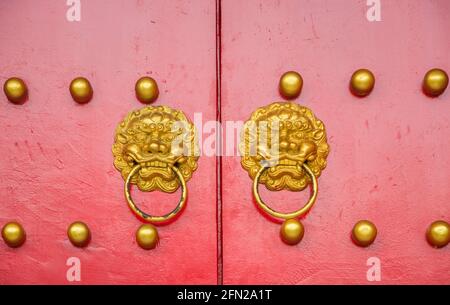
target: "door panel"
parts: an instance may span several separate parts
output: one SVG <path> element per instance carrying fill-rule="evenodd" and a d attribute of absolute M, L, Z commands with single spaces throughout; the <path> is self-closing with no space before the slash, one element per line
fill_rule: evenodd
<path fill-rule="evenodd" d="M 450 42 L 448 36 L 450 4 L 444 0 L 431 1 L 381 0 L 381 22 L 369 22 L 365 15 L 371 6 L 356 0 L 221 1 L 221 70 L 216 72 L 216 1 L 81 0 L 81 21 L 67 21 L 67 1 L 19 1 L 0 2 L 0 65 L 2 82 L 13 75 L 23 78 L 28 86 L 30 99 L 22 105 L 11 105 L 3 95 L 0 105 L 0 139 L 2 143 L 0 191 L 0 225 L 12 220 L 20 221 L 27 233 L 27 242 L 20 248 L 12 249 L 0 243 L 0 283 L 67 283 L 67 260 L 72 257 L 80 258 L 82 283 L 213 284 L 217 282 L 217 263 L 224 269 L 218 276 L 226 284 L 262 283 L 266 284 L 367 283 L 368 258 L 379 258 L 381 265 L 381 283 L 448 283 L 450 279 L 450 248 L 434 249 L 425 242 L 425 230 L 432 221 L 439 219 L 449 220 L 450 136 L 448 91 L 434 100 L 421 93 L 421 80 L 427 70 L 437 66 L 449 72 Z M 193 121 L 195 113 L 201 114 L 203 122 L 215 120 L 217 108 L 216 73 L 221 72 L 221 114 L 223 122 L 245 121 L 256 108 L 281 99 L 277 91 L 279 76 L 287 70 L 299 70 L 305 83 L 297 103 L 308 106 L 325 124 L 331 151 L 327 167 L 319 179 L 319 197 L 312 211 L 302 219 L 306 232 L 299 246 L 286 246 L 278 237 L 280 226 L 263 216 L 256 207 L 251 192 L 251 180 L 240 164 L 240 156 L 225 156 L 222 160 L 222 222 L 216 224 L 216 165 L 214 156 L 200 156 L 197 170 L 187 184 L 189 192 L 187 207 L 176 221 L 158 228 L 162 240 L 156 249 L 146 252 L 137 246 L 134 235 L 141 223 L 130 211 L 123 196 L 123 180 L 114 167 L 111 149 L 116 126 L 129 111 L 142 107 L 134 95 L 134 85 L 139 76 L 153 76 L 159 84 L 160 96 L 154 105 L 164 105 L 183 110 Z M 145 193 L 134 190 L 133 197 L 144 210 L 156 213 L 168 212 L 175 206 L 180 194 Z M 361 67 L 372 69 L 376 78 L 375 90 L 367 98 L 357 98 L 349 93 L 348 84 L 352 72 Z M 288 211 L 298 208 L 309 197 L 307 192 L 270 192 L 260 186 L 262 196 L 273 208 Z M 350 240 L 350 229 L 359 219 L 370 219 L 378 227 L 378 238 L 369 248 L 358 248 Z M 77 219 L 86 222 L 92 231 L 92 242 L 84 249 L 74 248 L 65 235 L 68 225 Z M 68 87 L 71 80 L 78 76 L 88 77 L 94 89 L 94 98 L 89 104 L 79 105 L 72 100 Z M 217 262 L 216 232 L 222 242 L 222 260 Z"/>
<path fill-rule="evenodd" d="M 0 246 L 0 283 L 66 283 L 67 259 L 75 256 L 81 260 L 81 283 L 169 283 L 216 284 L 215 158 L 200 157 L 197 170 L 188 184 L 188 205 L 180 217 L 169 225 L 159 227 L 160 245 L 156 250 L 145 251 L 137 246 L 134 235 L 141 222 L 134 217 L 127 205 L 123 193 L 123 179 L 113 166 L 112 147 L 116 126 L 130 110 L 143 107 L 134 96 L 134 85 L 139 76 L 150 75 L 159 83 L 160 95 L 155 105 L 164 105 L 183 110 L 192 120 L 195 112 L 201 112 L 204 120 L 214 120 L 216 112 L 215 26 L 215 3 L 211 1 L 115 1 L 97 0 L 81 1 L 81 21 L 68 22 L 66 1 L 2 1 L 0 5 L 0 50 L 1 82 L 14 75 L 23 78 L 28 86 L 30 99 L 22 105 L 10 104 L 4 95 L 0 104 L 0 140 L 2 144 L 0 191 L 1 196 L 0 219 L 2 225 L 8 221 L 18 220 L 27 231 L 27 241 L 21 248 L 10 249 L 2 242 Z M 168 212 L 174 208 L 181 192 L 169 195 L 156 192 L 143 194 L 133 191 L 141 207 L 151 212 Z M 84 221 L 91 229 L 92 241 L 86 249 L 72 247 L 66 236 L 67 225 L 76 220 Z M 80 75 L 89 78 L 94 90 L 94 98 L 89 104 L 75 104 L 69 93 L 70 80 Z"/>
<path fill-rule="evenodd" d="M 305 227 L 305 236 L 298 246 L 286 246 L 278 237 L 280 225 L 270 221 L 259 213 L 252 198 L 251 179 L 241 167 L 239 157 L 224 157 L 223 162 L 223 249 L 224 283 L 299 284 L 324 283 L 367 283 L 367 260 L 371 257 L 379 258 L 381 265 L 381 284 L 409 283 L 448 283 L 450 279 L 450 253 L 448 248 L 434 249 L 425 241 L 425 230 L 430 223 L 438 219 L 448 220 L 450 213 L 450 154 L 450 103 L 448 91 L 438 98 L 427 98 L 421 91 L 421 81 L 426 71 L 434 67 L 450 70 L 450 42 L 448 38 L 450 3 L 446 1 L 381 1 L 381 22 L 369 22 L 365 15 L 369 8 L 364 1 L 245 1 L 231 0 L 222 2 L 222 121 L 246 121 L 255 109 L 281 99 L 277 91 L 278 79 L 284 71 L 295 70 L 304 78 L 303 90 L 296 102 L 311 108 L 326 126 L 330 148 L 327 167 L 319 179 L 319 197 L 313 209 L 302 221 Z M 348 90 L 350 75 L 358 68 L 369 68 L 376 76 L 375 90 L 366 98 L 355 98 Z M 297 209 L 305 202 L 309 193 L 271 192 L 260 186 L 262 196 L 272 207 L 285 211 Z M 359 219 L 370 219 L 378 227 L 378 236 L 374 244 L 367 248 L 359 248 L 350 241 L 350 230 Z"/>

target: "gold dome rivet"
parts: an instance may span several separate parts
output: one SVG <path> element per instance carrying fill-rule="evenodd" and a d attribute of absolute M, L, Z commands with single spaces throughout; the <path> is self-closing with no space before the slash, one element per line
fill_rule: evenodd
<path fill-rule="evenodd" d="M 68 227 L 67 234 L 69 239 L 72 244 L 77 247 L 86 247 L 89 243 L 91 239 L 91 235 L 89 227 L 84 223 L 80 221 L 77 221 L 73 223 Z"/>
<path fill-rule="evenodd" d="M 441 220 L 433 222 L 427 229 L 426 236 L 428 241 L 433 247 L 440 248 L 446 246 L 450 241 L 450 225 L 446 222 Z"/>
<path fill-rule="evenodd" d="M 370 93 L 373 89 L 375 84 L 375 78 L 372 72 L 366 69 L 359 69 L 352 74 L 350 82 L 350 89 L 353 94 L 357 96 L 362 97 L 369 95 Z"/>
<path fill-rule="evenodd" d="M 158 86 L 156 82 L 153 78 L 149 77 L 146 76 L 141 78 L 136 82 L 135 89 L 136 96 L 141 103 L 148 104 L 154 102 L 158 97 L 159 93 Z"/>
<path fill-rule="evenodd" d="M 3 85 L 4 92 L 9 101 L 15 104 L 21 104 L 25 102 L 28 96 L 28 90 L 26 85 L 22 79 L 16 77 L 12 77 L 5 81 L 4 86 Z"/>
<path fill-rule="evenodd" d="M 374 241 L 377 235 L 377 229 L 375 225 L 371 222 L 367 220 L 362 220 L 357 222 L 354 226 L 352 230 L 352 238 L 355 243 L 359 246 L 364 247 L 371 245 Z"/>
<path fill-rule="evenodd" d="M 74 101 L 75 101 L 80 104 L 88 103 L 92 98 L 93 96 L 93 91 L 92 87 L 90 83 L 86 78 L 82 77 L 78 77 L 74 79 L 73 79 L 70 84 L 70 93 Z"/>
<path fill-rule="evenodd" d="M 449 79 L 447 73 L 443 70 L 436 68 L 428 71 L 425 75 L 423 81 L 423 90 L 425 94 L 431 97 L 436 97 L 442 94 L 446 89 L 449 83 Z"/>
<path fill-rule="evenodd" d="M 19 223 L 15 222 L 8 222 L 3 226 L 2 231 L 2 237 L 4 241 L 9 247 L 16 248 L 22 246 L 26 239 L 26 234 L 24 228 Z"/>
<path fill-rule="evenodd" d="M 281 76 L 279 83 L 279 89 L 280 93 L 284 98 L 289 99 L 293 99 L 299 96 L 301 92 L 303 84 L 303 80 L 300 74 L 294 71 L 288 71 Z"/>
<path fill-rule="evenodd" d="M 290 245 L 295 245 L 299 243 L 302 239 L 304 235 L 304 227 L 301 222 L 296 219 L 289 219 L 285 221 L 284 221 L 281 227 L 280 232 L 281 239 L 287 244 Z"/>
<path fill-rule="evenodd" d="M 136 233 L 136 240 L 140 247 L 146 250 L 154 249 L 157 245 L 159 241 L 159 238 L 157 229 L 152 225 L 148 224 L 145 224 L 140 226 Z"/>

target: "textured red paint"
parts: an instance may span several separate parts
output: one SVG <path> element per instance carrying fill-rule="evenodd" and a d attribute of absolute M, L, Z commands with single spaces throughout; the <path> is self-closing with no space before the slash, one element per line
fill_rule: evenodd
<path fill-rule="evenodd" d="M 81 22 L 67 22 L 65 1 L 1 1 L 0 6 L 0 58 L 1 82 L 11 76 L 23 77 L 29 88 L 29 99 L 23 106 L 12 105 L 2 94 L 0 106 L 0 140 L 2 147 L 0 158 L 0 225 L 14 219 L 22 223 L 29 235 L 26 244 L 17 250 L 0 243 L 0 283 L 66 283 L 66 260 L 73 255 L 81 259 L 81 283 L 179 283 L 216 284 L 215 161 L 213 157 L 200 157 L 199 167 L 188 184 L 189 191 L 188 204 L 181 217 L 169 225 L 159 228 L 161 243 L 157 250 L 145 251 L 137 246 L 133 236 L 140 223 L 129 210 L 123 195 L 123 179 L 114 168 L 111 150 L 116 125 L 130 110 L 142 107 L 134 95 L 134 83 L 140 76 L 151 75 L 159 82 L 160 96 L 155 105 L 165 104 L 183 110 L 192 120 L 194 112 L 202 112 L 204 120 L 214 120 L 216 97 L 215 78 L 215 3 L 211 1 L 82 1 Z M 82 220 L 91 227 L 92 241 L 87 249 L 75 249 L 66 238 L 66 227 L 74 220 Z M 94 98 L 88 105 L 78 105 L 71 98 L 68 87 L 71 80 L 80 75 L 87 77 L 94 88 Z M 169 210 L 176 205 L 179 193 L 170 195 L 154 193 L 136 194 L 136 198 L 152 205 L 150 211 Z"/>
<path fill-rule="evenodd" d="M 448 36 L 450 7 L 449 1 L 382 1 L 382 22 L 368 22 L 366 18 L 366 1 L 331 0 L 291 1 L 247 1 L 231 0 L 222 2 L 222 120 L 246 120 L 256 108 L 281 99 L 277 91 L 277 82 L 282 73 L 291 69 L 299 71 L 304 79 L 303 91 L 297 102 L 310 107 L 326 125 L 331 149 L 327 168 L 319 180 L 319 196 L 316 205 L 304 219 L 305 237 L 298 246 L 285 246 L 278 237 L 280 226 L 262 216 L 253 204 L 250 179 L 240 165 L 239 158 L 228 157 L 223 159 L 223 243 L 224 283 L 287 283 L 298 284 L 321 283 L 366 283 L 366 260 L 373 255 L 381 259 L 382 283 L 450 283 L 450 248 L 435 250 L 425 242 L 425 231 L 428 224 L 437 219 L 449 220 L 450 212 L 450 95 L 448 91 L 438 99 L 430 99 L 421 92 L 421 80 L 427 70 L 436 66 L 450 72 L 450 41 Z M 353 71 L 362 67 L 370 68 L 377 78 L 374 93 L 363 99 L 353 97 L 348 90 L 348 82 Z M 366 249 L 357 248 L 350 240 L 350 231 L 356 220 L 371 219 L 378 227 L 379 235 L 374 245 Z M 307 194 L 285 192 L 273 193 L 266 191 L 261 195 L 273 206 L 285 210 L 297 208 L 306 200 Z"/>

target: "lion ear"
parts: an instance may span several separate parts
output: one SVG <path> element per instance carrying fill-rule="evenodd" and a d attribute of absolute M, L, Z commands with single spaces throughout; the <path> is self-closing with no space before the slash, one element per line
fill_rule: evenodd
<path fill-rule="evenodd" d="M 128 142 L 128 138 L 125 134 L 121 133 L 120 133 L 116 135 L 116 141 L 122 144 L 126 144 Z"/>
<path fill-rule="evenodd" d="M 320 140 L 324 135 L 324 134 L 323 130 L 315 130 L 313 136 L 314 139 L 316 140 Z"/>

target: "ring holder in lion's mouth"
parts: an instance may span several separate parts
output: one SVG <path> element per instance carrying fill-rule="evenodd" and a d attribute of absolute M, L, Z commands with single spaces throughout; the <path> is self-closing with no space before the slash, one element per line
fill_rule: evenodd
<path fill-rule="evenodd" d="M 297 244 L 302 239 L 304 231 L 303 225 L 297 219 L 307 213 L 315 203 L 318 192 L 318 184 L 317 179 L 326 165 L 326 160 L 329 150 L 324 123 L 316 118 L 312 111 L 306 107 L 290 102 L 276 102 L 267 106 L 256 109 L 252 114 L 250 118 L 244 125 L 240 146 L 242 167 L 246 170 L 253 181 L 252 191 L 257 204 L 262 211 L 274 218 L 284 220 L 280 231 L 282 240 L 288 244 Z M 312 193 L 308 201 L 302 208 L 290 213 L 281 213 L 270 208 L 262 199 L 258 190 L 259 184 L 263 184 L 268 189 L 272 191 L 288 190 L 293 191 L 303 191 L 308 185 L 312 185 Z"/>
<path fill-rule="evenodd" d="M 153 224 L 165 223 L 177 216 L 184 208 L 187 198 L 187 188 L 186 183 L 197 168 L 197 162 L 199 154 L 198 144 L 194 126 L 182 111 L 173 109 L 166 106 L 149 106 L 130 112 L 116 128 L 115 139 L 112 150 L 114 158 L 114 166 L 121 174 L 125 181 L 124 188 L 125 198 L 130 208 L 141 220 Z M 145 192 L 149 192 L 157 190 L 171 194 L 181 187 L 181 197 L 178 204 L 174 210 L 162 216 L 151 215 L 141 210 L 134 202 L 130 193 L 131 184 L 137 185 L 138 189 Z"/>

